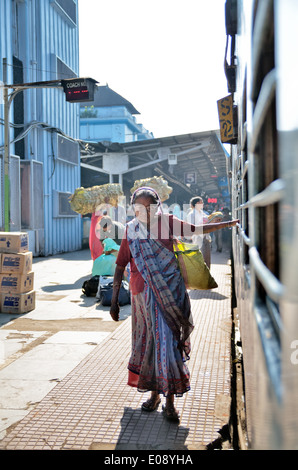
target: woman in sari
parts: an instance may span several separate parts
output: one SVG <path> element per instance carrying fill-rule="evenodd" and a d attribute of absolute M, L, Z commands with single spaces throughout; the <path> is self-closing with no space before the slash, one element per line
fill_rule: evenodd
<path fill-rule="evenodd" d="M 161 402 L 160 394 L 166 396 L 166 403 L 163 409 L 167 419 L 179 421 L 179 416 L 174 406 L 174 396 L 181 396 L 190 389 L 190 378 L 186 362 L 189 358 L 190 350 L 190 335 L 194 327 L 192 321 L 189 297 L 173 251 L 173 237 L 180 237 L 211 232 L 227 226 L 225 223 L 196 226 L 180 220 L 174 216 L 160 213 L 161 202 L 157 193 L 151 187 L 137 189 L 131 198 L 136 217 L 126 225 L 126 237 L 122 240 L 116 263 L 112 301 L 110 313 L 114 321 L 119 321 L 119 310 L 118 297 L 125 266 L 130 263 L 131 276 L 130 281 L 132 312 L 132 349 L 128 367 L 128 384 L 142 392 L 151 391 L 151 396 L 142 406 L 142 411 L 154 411 Z M 229 226 L 235 225 L 237 221 L 228 221 Z"/>

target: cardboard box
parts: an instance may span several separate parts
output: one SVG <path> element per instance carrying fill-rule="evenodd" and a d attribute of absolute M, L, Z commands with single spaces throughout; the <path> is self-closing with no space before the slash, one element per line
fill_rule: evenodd
<path fill-rule="evenodd" d="M 26 313 L 30 311 L 35 309 L 35 290 L 27 293 L 15 293 L 17 294 L 9 293 L 6 294 L 4 293 L 1 294 L 1 313 L 6 313 L 19 314 Z"/>
<path fill-rule="evenodd" d="M 0 232 L 0 252 L 9 253 L 23 253 L 29 250 L 29 238 L 28 233 L 24 232 Z"/>
<path fill-rule="evenodd" d="M 25 293 L 33 290 L 34 286 L 34 271 L 26 274 L 8 273 L 4 273 L 0 274 L 0 293 Z"/>
<path fill-rule="evenodd" d="M 1 255 L 1 273 L 11 273 L 26 274 L 32 271 L 32 252 L 28 251 L 25 253 L 19 253 L 15 254 L 3 253 Z"/>

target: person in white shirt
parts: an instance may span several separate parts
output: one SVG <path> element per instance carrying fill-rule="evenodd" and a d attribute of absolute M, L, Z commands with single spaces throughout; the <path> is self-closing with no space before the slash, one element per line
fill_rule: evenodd
<path fill-rule="evenodd" d="M 197 225 L 208 223 L 208 215 L 203 211 L 204 203 L 202 197 L 198 196 L 194 196 L 190 201 L 191 210 L 187 216 L 187 222 Z M 192 243 L 196 244 L 202 252 L 205 262 L 209 268 L 210 266 L 211 239 L 210 234 L 203 235 L 203 231 L 202 234 L 192 236 Z"/>

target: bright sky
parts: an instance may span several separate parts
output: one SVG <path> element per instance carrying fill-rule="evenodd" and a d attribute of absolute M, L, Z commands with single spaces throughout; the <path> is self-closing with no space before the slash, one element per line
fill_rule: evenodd
<path fill-rule="evenodd" d="M 161 137 L 210 130 L 219 128 L 217 108 L 217 100 L 229 94 L 223 66 L 225 49 L 225 17 L 224 12 L 225 0 L 79 0 L 80 70 L 80 76 L 88 76 L 98 81 L 100 85 L 106 85 L 132 103 L 140 113 L 136 118 L 138 123 L 142 123 L 156 137 Z"/>

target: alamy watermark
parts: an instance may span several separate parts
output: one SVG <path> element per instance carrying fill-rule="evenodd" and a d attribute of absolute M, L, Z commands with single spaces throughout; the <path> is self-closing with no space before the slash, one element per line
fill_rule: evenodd
<path fill-rule="evenodd" d="M 101 224 L 105 223 L 106 217 L 113 222 L 120 222 L 123 226 L 128 222 L 135 218 L 140 222 L 146 223 L 147 229 L 150 234 L 150 238 L 155 238 L 170 239 L 173 235 L 178 237 L 185 236 L 190 238 L 194 235 L 194 231 L 191 225 L 201 226 L 196 229 L 196 234 L 203 234 L 203 225 L 206 215 L 197 213 L 194 218 L 189 218 L 190 204 L 184 204 L 182 208 L 178 203 L 174 203 L 169 206 L 164 203 L 160 205 L 156 204 L 151 204 L 147 206 L 137 203 L 125 205 L 122 200 L 122 205 L 119 204 L 117 208 L 108 204 L 102 204 L 96 209 L 95 216 L 103 217 Z M 109 238 L 114 238 L 116 228 L 113 224 L 107 223 Z M 170 228 L 169 217 L 163 217 L 159 218 L 158 215 L 166 215 L 173 214 L 174 218 Z M 141 230 L 135 232 L 135 237 L 142 239 L 145 233 Z M 123 232 L 122 234 L 118 233 L 118 238 L 125 238 L 127 233 Z M 95 232 L 101 232 L 96 225 Z M 184 225 L 183 222 L 189 222 Z M 158 224 L 155 223 L 159 220 Z"/>
<path fill-rule="evenodd" d="M 290 347 L 294 350 L 291 354 L 290 357 L 291 364 L 296 365 L 298 364 L 298 340 L 293 340 L 291 343 Z"/>

